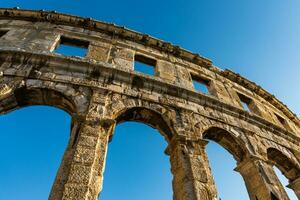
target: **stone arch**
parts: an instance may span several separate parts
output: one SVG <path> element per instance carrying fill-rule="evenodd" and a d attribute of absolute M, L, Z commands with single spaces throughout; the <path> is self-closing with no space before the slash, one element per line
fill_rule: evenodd
<path fill-rule="evenodd" d="M 245 142 L 240 138 L 239 137 L 238 132 L 226 129 L 225 127 L 221 126 L 213 125 L 215 126 L 211 126 L 203 131 L 202 136 L 203 139 L 206 139 L 214 141 L 220 145 L 224 148 L 234 157 L 237 162 L 241 162 L 243 159 L 249 155 L 249 151 L 247 149 Z"/>
<path fill-rule="evenodd" d="M 291 152 L 288 154 L 284 151 L 278 149 L 274 147 L 270 147 L 266 149 L 267 153 L 267 159 L 273 163 L 286 177 L 290 182 L 300 177 L 300 170 L 299 163 L 297 163 L 296 158 L 294 158 L 292 153 Z"/>
<path fill-rule="evenodd" d="M 15 88 L 10 92 L 11 94 L 7 97 L 8 101 L 3 101 L 3 106 L 0 110 L 0 113 L 5 113 L 10 112 L 14 110 L 28 106 L 39 105 L 45 105 L 55 107 L 63 110 L 72 116 L 76 116 L 82 114 L 86 112 L 89 105 L 89 92 L 83 91 L 79 88 L 73 87 L 71 85 L 58 83 L 49 82 L 45 81 L 46 82 L 35 80 L 27 80 L 24 84 L 19 86 Z"/>
<path fill-rule="evenodd" d="M 243 134 L 232 127 L 218 123 L 213 123 L 213 125 L 207 126 L 202 133 L 202 138 L 206 140 L 210 140 L 215 142 L 223 148 L 234 158 L 235 162 L 232 163 L 234 168 L 233 169 L 225 170 L 229 173 L 233 173 L 238 176 L 240 180 L 239 184 L 241 184 L 245 186 L 244 191 L 247 187 L 247 185 L 244 179 L 244 181 L 240 178 L 244 178 L 242 173 L 240 173 L 241 177 L 240 177 L 234 172 L 240 164 L 250 156 L 251 152 L 248 146 L 247 141 L 244 141 L 244 134 Z"/>
<path fill-rule="evenodd" d="M 83 114 L 89 104 L 86 104 L 88 96 L 88 93 L 84 93 L 80 88 L 75 87 L 70 84 L 56 83 L 56 82 L 27 79 L 27 80 L 12 79 L 3 83 L 4 87 L 8 88 L 5 94 L 1 96 L 1 91 L 0 94 L 0 110 L 0 115 L 8 113 L 18 109 L 20 109 L 31 106 L 35 106 L 39 105 L 55 107 L 56 108 L 65 111 L 72 118 L 71 129 L 71 133 L 66 133 L 69 138 L 67 143 L 66 150 L 63 156 L 63 161 L 60 166 L 64 165 L 67 159 L 71 159 L 70 155 L 75 155 L 71 153 L 68 153 L 75 143 L 77 132 L 73 131 L 74 127 L 74 123 L 77 119 L 78 115 Z M 62 170 L 65 174 L 69 174 L 69 169 L 64 167 L 60 167 L 55 177 L 59 177 Z M 54 184 L 56 184 L 56 180 Z"/>
<path fill-rule="evenodd" d="M 117 123 L 121 123 L 127 121 L 135 121 L 144 123 L 156 129 L 163 135 L 167 142 L 169 142 L 175 133 L 174 124 L 175 113 L 170 109 L 157 104 L 151 103 L 147 101 L 139 99 L 126 97 L 116 94 L 110 95 L 110 104 L 106 106 L 105 116 L 111 119 L 115 119 Z"/>
<path fill-rule="evenodd" d="M 170 141 L 173 135 L 173 128 L 169 126 L 169 125 L 162 114 L 152 109 L 150 109 L 146 107 L 132 107 L 121 111 L 117 116 L 115 119 L 117 123 L 120 123 L 128 121 L 134 121 L 141 122 L 150 126 L 153 128 L 157 129 L 164 137 L 167 141 Z"/>
<path fill-rule="evenodd" d="M 74 113 L 76 109 L 76 107 L 74 103 L 67 97 L 61 93 L 57 91 L 48 89 L 32 89 L 20 88 L 14 91 L 15 95 L 19 108 L 20 107 L 22 107 L 34 105 L 46 105 L 56 107 L 61 109 L 67 112 L 68 113 Z"/>
<path fill-rule="evenodd" d="M 45 191 L 50 192 L 51 186 L 59 168 L 62 157 L 71 137 L 69 130 L 70 126 L 70 114 L 57 106 L 52 106 L 44 104 L 41 107 L 35 106 L 39 104 L 34 104 L 30 105 L 19 105 L 18 107 L 8 110 L 9 114 L 2 114 L 9 116 L 1 119 L 0 123 L 4 125 L 0 127 L 1 132 L 6 138 L 8 140 L 14 140 L 17 138 L 23 138 L 20 142 L 15 142 L 10 145 L 10 148 L 18 148 L 23 150 L 18 152 L 17 159 L 13 160 L 8 159 L 4 162 L 9 162 L 8 166 L 19 164 L 21 161 L 19 168 L 26 167 L 26 164 L 18 159 L 23 160 L 26 156 L 26 162 L 30 162 L 33 167 L 33 169 L 39 166 L 40 164 L 34 161 L 38 159 L 39 160 L 49 164 L 50 165 L 45 165 L 43 170 L 34 171 L 31 169 L 24 169 L 24 174 L 36 173 L 37 175 L 42 176 L 46 173 L 48 177 L 45 180 L 48 184 L 44 186 Z M 21 128 L 16 129 L 12 126 L 6 127 L 7 119 L 11 117 L 11 115 L 13 120 L 11 124 Z M 41 152 L 48 156 L 43 156 L 39 157 L 38 154 L 34 153 L 28 156 L 25 152 L 33 152 L 31 151 Z M 20 188 L 31 182 L 25 181 L 22 184 L 18 186 Z M 47 193 L 43 193 L 44 197 L 45 198 L 47 197 Z M 6 150 L 2 146 L 1 150 Z M 11 156 L 14 154 L 7 154 Z M 52 169 L 47 170 L 48 167 Z M 12 185 L 11 188 L 16 187 Z M 15 178 L 13 176 L 9 178 Z M 60 142 L 56 140 L 61 140 Z"/>
<path fill-rule="evenodd" d="M 122 143 L 118 143 L 128 150 L 125 151 L 128 153 L 126 159 L 132 162 L 137 162 L 140 158 L 140 162 L 147 163 L 152 160 L 150 157 L 154 157 L 155 159 L 164 157 L 164 165 L 157 169 L 153 171 L 146 170 L 139 173 L 135 172 L 132 167 L 127 167 L 131 164 L 124 164 L 125 173 L 132 173 L 133 176 L 138 177 L 143 177 L 145 183 L 150 183 L 151 188 L 148 187 L 145 191 L 154 191 L 155 186 L 148 181 L 150 176 L 148 176 L 149 172 L 153 173 L 153 175 L 160 175 L 164 172 L 168 171 L 170 175 L 167 180 L 168 180 L 167 185 L 163 184 L 162 183 L 161 188 L 167 188 L 171 187 L 170 182 L 172 181 L 172 177 L 169 160 L 169 155 L 165 155 L 165 150 L 170 142 L 173 135 L 173 130 L 169 126 L 162 115 L 158 112 L 152 109 L 145 107 L 132 107 L 123 109 L 115 115 L 114 121 L 116 122 L 116 126 L 120 125 L 127 122 L 138 122 L 144 125 L 143 127 L 139 127 L 131 132 L 131 134 L 119 135 L 122 129 L 128 131 L 126 127 L 119 126 L 119 132 L 115 129 L 112 131 L 116 133 L 115 137 L 113 132 L 110 136 L 110 140 L 111 144 L 108 145 L 108 151 L 112 152 L 112 154 L 109 152 L 108 155 L 115 158 L 121 153 L 122 155 L 122 149 L 117 150 L 117 153 L 113 154 L 116 150 L 116 144 L 112 144 L 118 140 L 123 137 Z M 157 150 L 152 152 L 151 156 L 139 155 L 133 159 L 134 153 L 129 147 L 128 141 L 123 141 L 128 137 L 130 141 L 134 136 L 135 140 L 139 131 L 144 131 L 146 127 L 145 126 L 151 127 L 152 130 L 148 132 L 150 132 L 151 137 L 143 137 L 148 134 L 142 134 L 138 141 L 142 138 L 148 138 L 147 143 L 152 144 L 159 144 Z M 148 147 L 136 145 L 140 147 L 137 147 L 133 144 L 134 151 L 144 151 Z M 109 164 L 108 169 L 114 162 L 110 162 L 105 164 Z M 131 124 L 130 126 L 136 128 L 137 126 Z M 118 190 L 120 186 L 114 189 Z M 156 137 L 159 140 L 155 140 Z M 114 160 L 120 160 L 118 158 Z M 134 194 L 132 191 L 130 193 Z M 169 194 L 172 196 L 172 193 Z M 108 179 L 109 177 L 107 173 Z M 112 140 L 117 139 L 114 141 Z"/>
<path fill-rule="evenodd" d="M 157 104 L 154 104 L 144 100 L 129 97 L 116 94 L 112 94 L 114 95 L 108 97 L 110 103 L 105 106 L 104 116 L 109 119 L 113 120 L 117 125 L 121 123 L 132 121 L 136 122 L 140 122 L 151 127 L 155 129 L 164 137 L 165 140 L 169 145 L 174 135 L 174 127 L 172 123 L 171 117 L 172 111 L 164 107 Z M 163 157 L 164 150 L 162 148 L 161 154 Z M 113 135 L 110 135 L 110 140 L 112 140 Z M 167 169 L 168 171 L 170 166 L 168 166 Z"/>

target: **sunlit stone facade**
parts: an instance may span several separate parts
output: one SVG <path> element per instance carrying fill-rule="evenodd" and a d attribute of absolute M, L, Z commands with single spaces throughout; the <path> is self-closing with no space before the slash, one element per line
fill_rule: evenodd
<path fill-rule="evenodd" d="M 68 112 L 72 118 L 70 138 L 49 197 L 50 200 L 96 200 L 101 193 L 108 141 L 112 139 L 116 124 L 123 121 L 140 121 L 157 129 L 169 144 L 165 152 L 170 157 L 171 169 L 173 176 L 173 200 L 217 200 L 217 193 L 205 149 L 208 139 L 217 142 L 232 154 L 237 163 L 236 171 L 240 173 L 244 180 L 251 200 L 288 199 L 286 192 L 274 172 L 273 165 L 277 166 L 288 179 L 291 187 L 300 198 L 300 123 L 298 118 L 280 101 L 256 84 L 229 70 L 222 70 L 214 66 L 210 60 L 171 44 L 128 29 L 90 19 L 44 11 L 33 11 L 14 9 L 0 9 L 0 115 L 23 107 L 33 105 L 48 105 L 60 108 Z M 58 54 L 54 51 L 62 44 L 85 48 L 87 52 L 85 57 L 71 57 Z M 154 75 L 150 76 L 133 70 L 135 61 L 154 67 Z M 204 93 L 194 88 L 193 81 L 197 81 L 206 87 L 208 92 Z"/>

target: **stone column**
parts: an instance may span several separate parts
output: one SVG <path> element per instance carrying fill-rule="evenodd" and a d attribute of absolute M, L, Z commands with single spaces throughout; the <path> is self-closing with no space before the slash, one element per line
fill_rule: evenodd
<path fill-rule="evenodd" d="M 291 182 L 289 182 L 291 183 L 287 186 L 293 190 L 298 198 L 299 200 L 300 198 L 300 177 L 298 177 L 298 178 L 294 180 Z"/>
<path fill-rule="evenodd" d="M 287 200 L 289 199 L 286 192 L 283 187 L 276 175 L 273 169 L 273 165 L 270 163 L 262 160 L 256 157 L 250 157 L 245 159 L 240 163 L 239 163 L 235 170 L 239 172 L 242 176 L 244 180 L 249 194 L 250 200 Z"/>
<path fill-rule="evenodd" d="M 74 119 L 72 123 L 72 128 L 71 137 L 67 148 L 64 154 L 62 162 L 55 179 L 49 198 L 49 200 L 97 200 L 99 194 L 102 189 L 103 176 L 108 140 L 114 129 L 115 125 L 115 120 L 97 120 L 93 121 L 89 120 L 78 120 Z"/>
<path fill-rule="evenodd" d="M 187 139 L 182 136 L 174 136 L 167 149 L 166 152 L 170 157 L 171 165 L 171 169 L 173 176 L 173 200 L 217 200 L 217 193 L 212 176 L 207 157 L 205 150 L 205 147 L 208 142 L 202 139 L 192 140 Z"/>

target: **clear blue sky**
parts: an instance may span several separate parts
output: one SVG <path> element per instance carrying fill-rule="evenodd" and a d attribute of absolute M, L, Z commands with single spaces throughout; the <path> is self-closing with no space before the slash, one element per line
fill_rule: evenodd
<path fill-rule="evenodd" d="M 296 113 L 300 114 L 299 92 L 300 56 L 300 11 L 300 1 L 296 0 L 281 1 L 277 0 L 255 0 L 242 2 L 238 0 L 218 1 L 214 0 L 208 1 L 193 0 L 187 1 L 156 0 L 148 1 L 129 1 L 51 0 L 1 0 L 0 7 L 11 7 L 18 6 L 22 8 L 55 10 L 61 12 L 93 18 L 103 21 L 112 22 L 153 36 L 168 41 L 209 58 L 220 68 L 228 68 L 239 73 L 260 85 L 275 95 L 286 104 Z M 66 113 L 57 109 L 46 107 L 30 107 L 0 117 L 0 156 L 2 160 L 0 166 L 0 199 L 12 200 L 19 199 L 38 200 L 47 198 L 56 171 L 68 139 L 70 118 Z M 135 123 L 125 123 L 117 126 L 114 139 L 109 146 L 107 165 L 102 199 L 106 200 L 171 199 L 171 178 L 168 159 L 163 153 L 166 144 L 161 136 L 155 131 L 147 126 Z M 208 152 L 219 191 L 222 200 L 239 200 L 248 199 L 241 177 L 231 170 L 235 167 L 234 159 L 216 144 L 209 144 Z"/>

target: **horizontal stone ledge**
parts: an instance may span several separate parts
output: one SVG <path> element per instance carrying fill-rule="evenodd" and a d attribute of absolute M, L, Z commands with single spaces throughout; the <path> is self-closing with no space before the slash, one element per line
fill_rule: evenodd
<path fill-rule="evenodd" d="M 294 122 L 299 126 L 300 126 L 300 121 L 295 113 L 294 113 L 285 105 L 273 95 L 268 92 L 264 89 L 255 83 L 236 73 L 230 70 L 226 69 L 225 70 L 220 72 L 221 75 L 238 84 L 246 88 L 265 99 L 267 101 L 277 108 L 277 109 L 282 111 L 290 120 Z"/>
<path fill-rule="evenodd" d="M 239 75 L 229 70 L 217 70 L 210 60 L 195 53 L 192 53 L 187 50 L 155 38 L 114 24 L 94 20 L 90 18 L 86 18 L 65 14 L 61 14 L 54 11 L 49 11 L 41 10 L 37 11 L 33 10 L 18 9 L 12 8 L 0 8 L 0 19 L 12 19 L 30 21 L 36 22 L 41 21 L 48 22 L 54 24 L 68 25 L 101 32 L 108 34 L 138 43 L 172 54 L 176 57 L 183 59 L 209 69 L 214 72 L 234 82 L 236 82 L 242 86 L 256 93 L 269 102 L 284 113 L 289 119 L 299 126 L 300 126 L 300 121 L 296 115 L 285 105 L 274 96 L 254 83 Z"/>
<path fill-rule="evenodd" d="M 284 138 L 289 137 L 297 141 L 300 141 L 300 139 L 293 134 L 286 130 L 264 119 L 259 116 L 229 104 L 227 104 L 217 99 L 217 97 L 204 94 L 176 85 L 165 82 L 160 78 L 146 75 L 133 71 L 119 69 L 110 64 L 102 62 L 91 62 L 87 59 L 83 59 L 70 57 L 61 56 L 56 54 L 39 54 L 31 52 L 0 50 L 0 60 L 3 62 L 10 62 L 15 65 L 22 64 L 24 58 L 27 66 L 34 65 L 38 63 L 47 61 L 47 67 L 41 68 L 42 69 L 47 70 L 47 68 L 59 69 L 63 71 L 71 70 L 70 65 L 76 68 L 76 73 L 81 73 L 84 78 L 80 77 L 71 77 L 67 80 L 51 77 L 52 78 L 43 77 L 43 72 L 38 73 L 38 76 L 34 77 L 29 77 L 29 72 L 25 70 L 26 73 L 18 72 L 18 74 L 3 72 L 3 76 L 18 76 L 26 78 L 60 82 L 91 87 L 98 87 L 98 88 L 114 90 L 113 88 L 108 88 L 104 86 L 105 84 L 110 85 L 114 83 L 118 85 L 125 84 L 131 86 L 133 79 L 137 77 L 141 81 L 146 83 L 139 90 L 154 92 L 158 94 L 169 95 L 179 99 L 183 99 L 186 101 L 195 103 L 199 105 L 206 106 L 221 112 L 243 120 L 270 131 L 284 133 L 279 135 Z M 95 68 L 101 69 L 98 79 L 91 79 L 86 74 L 87 71 L 91 72 Z M 114 91 L 122 94 L 126 91 Z M 29 56 L 32 59 L 25 59 Z M 132 90 L 136 90 L 136 88 L 131 88 Z M 111 82 L 104 82 L 108 80 Z"/>
<path fill-rule="evenodd" d="M 167 42 L 158 39 L 145 34 L 140 33 L 111 23 L 107 23 L 99 21 L 94 20 L 90 18 L 86 18 L 65 14 L 58 13 L 55 11 L 46 11 L 42 10 L 38 11 L 32 10 L 4 8 L 0 8 L 0 19 L 12 19 L 30 21 L 34 22 L 39 21 L 50 22 L 48 23 L 79 27 L 90 30 L 101 32 L 112 35 L 116 37 L 124 38 L 144 45 L 149 46 L 174 55 L 190 62 L 192 62 L 202 66 L 208 68 L 212 66 L 212 61 L 198 54 L 189 51 Z"/>

